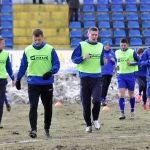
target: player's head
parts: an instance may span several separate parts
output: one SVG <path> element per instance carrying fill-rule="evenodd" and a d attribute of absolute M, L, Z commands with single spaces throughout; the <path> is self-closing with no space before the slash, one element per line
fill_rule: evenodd
<path fill-rule="evenodd" d="M 4 38 L 0 37 L 0 51 L 2 51 L 4 49 L 5 45 L 5 43 Z"/>
<path fill-rule="evenodd" d="M 104 50 L 109 51 L 110 49 L 111 43 L 109 41 L 105 41 L 103 42 Z"/>
<path fill-rule="evenodd" d="M 128 47 L 128 43 L 127 39 L 124 38 L 120 40 L 120 47 L 122 50 L 126 50 Z"/>
<path fill-rule="evenodd" d="M 144 48 L 138 48 L 137 50 L 137 54 L 140 55 L 144 52 Z"/>
<path fill-rule="evenodd" d="M 92 27 L 88 29 L 88 38 L 90 42 L 97 42 L 97 38 L 98 38 L 99 31 L 97 27 Z"/>
<path fill-rule="evenodd" d="M 34 43 L 36 46 L 40 46 L 43 41 L 44 37 L 43 35 L 43 31 L 40 29 L 35 29 L 32 34 L 32 39 Z"/>

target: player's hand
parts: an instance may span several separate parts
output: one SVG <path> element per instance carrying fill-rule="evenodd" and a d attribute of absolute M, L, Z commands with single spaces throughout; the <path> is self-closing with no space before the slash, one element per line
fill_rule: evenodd
<path fill-rule="evenodd" d="M 17 80 L 15 85 L 16 85 L 17 90 L 20 90 L 21 88 L 21 84 L 20 80 Z"/>
<path fill-rule="evenodd" d="M 53 74 L 50 72 L 46 72 L 43 76 L 43 80 L 47 80 L 51 77 L 52 77 Z"/>
<path fill-rule="evenodd" d="M 85 54 L 87 55 L 83 56 L 83 60 L 88 59 L 90 59 L 92 55 L 93 54 Z"/>
<path fill-rule="evenodd" d="M 108 59 L 104 57 L 103 60 L 105 66 L 108 62 Z"/>
<path fill-rule="evenodd" d="M 110 60 L 114 62 L 115 62 L 115 58 L 111 57 Z"/>
<path fill-rule="evenodd" d="M 129 61 L 125 62 L 128 63 L 126 64 L 130 66 L 131 62 Z"/>

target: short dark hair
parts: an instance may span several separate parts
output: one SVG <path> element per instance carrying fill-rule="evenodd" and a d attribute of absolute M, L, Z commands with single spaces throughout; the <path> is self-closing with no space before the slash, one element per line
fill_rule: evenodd
<path fill-rule="evenodd" d="M 32 34 L 33 35 L 36 37 L 39 37 L 40 35 L 43 36 L 43 31 L 40 29 L 35 29 Z"/>
<path fill-rule="evenodd" d="M 88 30 L 89 32 L 92 31 L 99 31 L 97 27 L 90 27 Z"/>
<path fill-rule="evenodd" d="M 120 40 L 120 43 L 127 43 L 128 45 L 128 40 L 124 38 Z"/>
<path fill-rule="evenodd" d="M 144 52 L 144 48 L 138 48 L 137 50 L 137 54 L 139 54 L 139 55 L 143 53 Z"/>

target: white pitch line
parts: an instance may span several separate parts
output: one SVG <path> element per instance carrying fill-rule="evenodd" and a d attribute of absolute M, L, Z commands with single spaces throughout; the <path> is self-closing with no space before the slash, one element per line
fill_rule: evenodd
<path fill-rule="evenodd" d="M 70 139 L 75 140 L 87 140 L 92 138 L 90 137 L 94 137 L 94 139 L 120 139 L 133 138 L 137 138 L 150 137 L 150 135 L 134 135 L 136 136 L 132 135 L 134 136 L 130 135 L 132 136 L 120 135 L 122 136 L 108 136 L 102 137 L 96 136 L 80 137 L 73 137 Z M 68 137 L 69 138 L 64 137 L 66 138 L 60 137 L 55 137 L 57 138 L 53 137 L 55 138 L 45 139 L 38 139 L 24 140 L 20 141 L 4 142 L 0 142 L 0 146 L 9 145 L 20 144 L 29 143 L 33 143 L 37 142 L 50 140 L 55 141 L 55 140 L 58 141 L 58 140 L 61 141 L 67 140 L 70 138 Z"/>
<path fill-rule="evenodd" d="M 28 143 L 33 143 L 41 141 L 44 141 L 41 139 L 37 140 L 39 139 L 34 139 L 32 140 L 27 140 L 19 141 L 5 142 L 0 143 L 0 146 L 7 145 L 19 144 Z"/>

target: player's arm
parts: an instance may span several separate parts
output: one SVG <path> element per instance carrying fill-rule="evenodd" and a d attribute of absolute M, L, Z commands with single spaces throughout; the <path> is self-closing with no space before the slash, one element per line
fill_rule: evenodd
<path fill-rule="evenodd" d="M 77 64 L 80 64 L 84 59 L 81 55 L 81 45 L 79 44 L 74 50 L 72 54 L 71 58 L 73 62 L 73 63 Z"/>
<path fill-rule="evenodd" d="M 144 51 L 141 57 L 140 63 L 140 67 L 146 66 L 150 66 L 150 60 L 148 56 L 148 49 Z"/>
<path fill-rule="evenodd" d="M 17 75 L 17 80 L 21 80 L 21 79 L 24 75 L 27 69 L 28 65 L 27 58 L 24 52 L 23 55 L 23 56 L 21 60 L 21 64 Z"/>
<path fill-rule="evenodd" d="M 6 68 L 7 72 L 9 75 L 12 81 L 14 81 L 15 80 L 13 72 L 12 67 L 9 56 L 6 61 Z"/>

